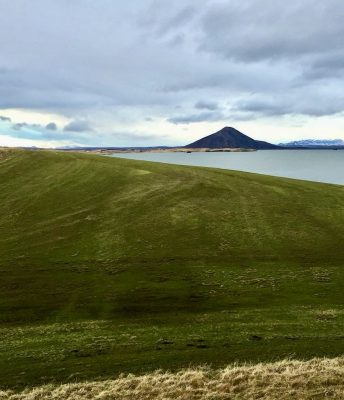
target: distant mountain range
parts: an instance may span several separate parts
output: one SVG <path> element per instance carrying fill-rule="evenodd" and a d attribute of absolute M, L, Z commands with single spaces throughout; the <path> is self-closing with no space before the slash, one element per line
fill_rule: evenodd
<path fill-rule="evenodd" d="M 233 148 L 254 149 L 258 150 L 269 149 L 277 149 L 280 147 L 264 141 L 259 141 L 252 138 L 244 134 L 232 127 L 225 127 L 219 131 L 207 136 L 192 143 L 184 147 L 187 148 L 210 148 L 208 149 L 217 148 L 217 149 L 224 148 Z"/>
<path fill-rule="evenodd" d="M 293 142 L 283 143 L 278 144 L 283 147 L 305 147 L 309 148 L 318 147 L 322 148 L 325 147 L 344 147 L 344 141 L 341 139 L 334 139 L 330 140 L 320 139 L 304 139 L 306 140 L 291 141 Z"/>

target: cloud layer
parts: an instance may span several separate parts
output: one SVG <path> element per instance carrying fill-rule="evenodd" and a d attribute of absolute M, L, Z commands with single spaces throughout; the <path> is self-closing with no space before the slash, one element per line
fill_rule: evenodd
<path fill-rule="evenodd" d="M 57 140 L 65 143 L 122 145 L 161 144 L 184 144 L 191 139 L 190 127 L 195 126 L 194 135 L 211 130 L 213 126 L 242 124 L 253 127 L 268 124 L 277 128 L 286 118 L 306 125 L 311 118 L 335 118 L 337 122 L 335 136 L 343 128 L 344 94 L 344 47 L 342 43 L 344 35 L 344 3 L 339 0 L 302 0 L 287 2 L 272 0 L 204 0 L 201 5 L 195 0 L 178 0 L 168 3 L 155 0 L 135 0 L 128 2 L 77 0 L 35 0 L 28 2 L 17 0 L 2 0 L 0 4 L 0 94 L 0 134 L 11 137 L 35 137 L 38 142 Z M 42 114 L 42 121 L 38 119 L 34 123 L 15 118 L 7 110 L 26 110 Z M 59 115 L 68 122 L 62 124 L 54 121 L 43 123 L 43 116 L 49 114 Z M 261 138 L 278 142 L 283 138 L 267 136 L 262 132 Z"/>

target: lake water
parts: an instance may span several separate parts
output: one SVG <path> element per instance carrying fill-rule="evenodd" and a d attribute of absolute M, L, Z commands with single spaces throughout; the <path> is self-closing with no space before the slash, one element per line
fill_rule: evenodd
<path fill-rule="evenodd" d="M 206 152 L 184 153 L 138 153 L 114 154 L 111 156 L 132 159 L 184 165 L 203 166 L 250 172 L 321 182 L 339 184 L 344 185 L 344 150 L 262 150 L 264 151 L 227 153 L 216 152 L 210 153 Z"/>

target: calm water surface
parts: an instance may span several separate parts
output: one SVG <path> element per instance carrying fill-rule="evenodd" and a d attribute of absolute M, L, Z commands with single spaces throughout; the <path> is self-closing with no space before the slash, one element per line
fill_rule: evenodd
<path fill-rule="evenodd" d="M 265 151 L 229 153 L 211 153 L 203 152 L 187 154 L 188 153 L 141 153 L 113 154 L 112 156 L 116 157 L 159 162 L 183 165 L 204 166 L 258 173 L 313 181 L 339 184 L 344 185 L 344 150 L 263 150 Z"/>

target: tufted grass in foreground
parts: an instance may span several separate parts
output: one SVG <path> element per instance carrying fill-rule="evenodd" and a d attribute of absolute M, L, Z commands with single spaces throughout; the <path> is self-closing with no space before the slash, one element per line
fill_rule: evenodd
<path fill-rule="evenodd" d="M 0 392 L 0 400 L 40 400 L 44 399 L 75 400 L 87 399 L 108 400 L 125 400 L 123 399 L 148 400 L 153 399 L 157 400 L 230 399 L 272 399 L 284 400 L 289 399 L 344 399 L 344 357 L 330 359 L 314 359 L 307 361 L 286 360 L 273 363 L 234 365 L 221 369 L 213 370 L 206 367 L 194 369 L 184 369 L 174 373 L 158 371 L 140 376 L 136 376 L 132 374 L 113 380 L 98 381 L 57 385 L 47 385 L 29 389 L 20 392 L 8 391 Z"/>

